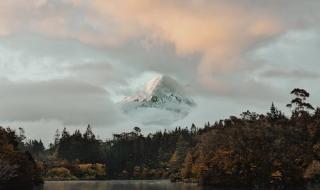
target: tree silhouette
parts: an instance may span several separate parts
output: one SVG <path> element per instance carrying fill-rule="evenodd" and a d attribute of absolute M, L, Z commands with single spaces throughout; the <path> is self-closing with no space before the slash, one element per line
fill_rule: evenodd
<path fill-rule="evenodd" d="M 58 145 L 60 137 L 60 133 L 58 129 L 57 129 L 54 136 L 54 145 Z"/>
<path fill-rule="evenodd" d="M 278 110 L 276 106 L 274 104 L 273 102 L 270 108 L 270 113 L 267 113 L 268 118 L 272 121 L 276 121 L 277 120 L 284 117 L 280 110 Z"/>
<path fill-rule="evenodd" d="M 134 127 L 134 130 L 137 135 L 139 135 L 141 133 L 141 129 L 138 127 Z"/>
<path fill-rule="evenodd" d="M 311 97 L 310 96 L 310 95 L 307 91 L 303 89 L 296 88 L 291 91 L 291 94 L 295 96 L 295 98 L 291 100 L 291 103 L 287 104 L 287 107 L 292 108 L 293 108 L 293 113 L 298 114 L 302 114 L 300 113 L 306 112 L 310 110 L 314 110 L 314 108 L 310 103 L 306 102 L 307 98 Z"/>
<path fill-rule="evenodd" d="M 89 123 L 87 127 L 87 128 L 84 134 L 83 135 L 86 140 L 91 140 L 95 139 L 95 136 Z"/>

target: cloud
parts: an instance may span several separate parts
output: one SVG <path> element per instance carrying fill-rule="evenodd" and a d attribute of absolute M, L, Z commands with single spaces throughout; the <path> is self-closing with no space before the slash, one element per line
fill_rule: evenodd
<path fill-rule="evenodd" d="M 241 53 L 255 43 L 260 40 L 274 36 L 282 32 L 285 27 L 283 15 L 279 14 L 280 10 L 274 9 L 278 3 L 281 8 L 284 8 L 284 4 L 275 2 L 265 3 L 258 1 L 241 1 L 237 2 L 231 1 L 198 1 L 188 0 L 183 2 L 179 1 L 158 0 L 154 1 L 139 0 L 139 1 L 128 0 L 114 1 L 108 2 L 101 0 L 85 1 L 81 0 L 73 1 L 55 0 L 51 1 L 41 0 L 32 0 L 22 3 L 18 0 L 2 2 L 2 7 L 6 8 L 9 13 L 2 16 L 11 23 L 10 30 L 17 32 L 22 31 L 28 31 L 38 33 L 45 35 L 67 39 L 77 39 L 83 42 L 99 45 L 113 45 L 126 42 L 132 38 L 143 37 L 158 41 L 158 40 L 173 44 L 179 54 L 185 54 L 200 53 L 208 56 L 209 54 L 218 57 L 223 57 Z M 292 3 L 287 2 L 289 7 L 295 7 L 296 2 Z M 248 9 L 249 2 L 254 8 Z M 312 1 L 311 5 L 316 3 L 316 1 Z M 9 28 L 4 25 L 3 28 Z"/>
<path fill-rule="evenodd" d="M 45 36 L 52 39 L 77 40 L 83 43 L 99 47 L 114 47 L 125 46 L 133 40 L 138 40 L 141 44 L 140 48 L 146 49 L 163 44 L 173 47 L 178 56 L 184 57 L 194 55 L 200 56 L 200 60 L 192 65 L 192 71 L 196 70 L 196 76 L 202 77 L 198 85 L 204 86 L 218 73 L 234 69 L 249 61 L 245 56 L 248 52 L 273 40 L 289 30 L 298 30 L 307 28 L 317 25 L 316 22 L 320 15 L 316 9 L 320 4 L 318 0 L 311 0 L 307 3 L 296 0 L 273 1 L 249 0 L 231 1 L 203 0 L 197 1 L 191 0 L 183 1 L 157 0 L 153 1 L 141 0 L 127 0 L 113 1 L 95 0 L 91 1 L 77 0 L 70 1 L 62 0 L 31 0 L 27 2 L 4 0 L 1 5 L 5 11 L 1 18 L 6 21 L 0 26 L 2 33 L 12 34 L 29 32 Z M 170 63 L 159 65 L 150 67 L 150 69 L 160 70 Z M 142 64 L 146 67 L 150 64 Z"/>
<path fill-rule="evenodd" d="M 2 80 L 0 83 L 0 91 L 1 97 L 0 101 L 1 109 L 0 113 L 2 120 L 13 121 L 26 121 L 49 120 L 57 120 L 62 122 L 67 125 L 82 125 L 90 123 L 96 126 L 107 126 L 117 122 L 118 117 L 117 110 L 114 105 L 109 99 L 108 94 L 103 88 L 89 84 L 70 80 L 56 80 L 37 82 L 13 82 Z"/>
<path fill-rule="evenodd" d="M 267 102 L 276 101 L 281 102 L 286 101 L 286 93 L 288 92 L 282 90 L 278 87 L 259 79 L 255 79 L 249 76 L 244 76 L 240 75 L 240 76 L 227 77 L 227 79 L 222 76 L 214 78 L 204 78 L 202 82 L 205 86 L 205 88 L 194 86 L 193 85 L 193 89 L 199 92 L 204 98 L 206 96 L 211 98 L 213 94 L 216 97 L 222 97 L 227 98 L 231 100 L 248 104 L 259 104 L 262 102 Z"/>
<path fill-rule="evenodd" d="M 307 79 L 315 79 L 320 77 L 320 76 L 318 73 L 305 70 L 269 70 L 262 73 L 261 76 L 266 77 L 284 78 L 290 78 Z"/>
<path fill-rule="evenodd" d="M 270 10 L 264 11 L 261 9 L 248 9 L 240 4 L 236 3 L 223 3 L 216 1 L 184 1 L 183 3 L 180 1 L 148 1 L 144 0 L 136 1 L 129 0 L 115 1 L 112 3 L 99 0 L 95 0 L 93 4 L 94 8 L 104 17 L 111 17 L 123 25 L 134 28 L 135 35 L 146 35 L 150 36 L 155 40 L 161 40 L 174 45 L 178 54 L 182 55 L 200 53 L 213 64 L 227 57 L 239 55 L 257 41 L 267 37 L 271 37 L 282 32 L 283 27 L 280 20 L 276 17 L 264 14 Z M 211 60 L 214 56 L 215 60 Z"/>
<path fill-rule="evenodd" d="M 318 16 L 315 8 L 320 2 L 313 0 L 308 3 L 299 3 L 299 1 L 255 1 L 250 0 L 234 1 L 208 1 L 204 0 L 200 1 L 170 1 L 166 0 L 158 1 L 152 1 L 141 0 L 137 1 L 129 0 L 115 1 L 111 3 L 100 0 L 95 0 L 92 7 L 99 12 L 102 17 L 111 17 L 119 23 L 128 27 L 136 28 L 137 35 L 146 35 L 151 36 L 155 40 L 165 41 L 174 45 L 178 53 L 183 54 L 202 53 L 208 59 L 212 61 L 222 59 L 238 56 L 252 46 L 261 41 L 268 40 L 273 37 L 276 37 L 291 29 L 298 29 L 298 23 L 310 24 Z M 297 19 L 301 13 L 309 15 L 304 18 Z M 310 9 L 312 12 L 305 12 Z M 283 15 L 284 12 L 289 15 Z"/>
<path fill-rule="evenodd" d="M 120 82 L 124 83 L 125 82 L 121 80 L 121 78 L 116 76 L 116 73 L 120 74 L 119 73 L 119 72 L 120 71 L 116 72 L 114 67 L 111 64 L 103 62 L 99 63 L 93 62 L 89 63 L 85 63 L 67 66 L 66 69 L 70 71 L 71 75 L 71 76 L 68 77 L 77 80 L 81 80 L 86 81 L 93 84 L 106 85 L 109 83 L 114 82 Z"/>

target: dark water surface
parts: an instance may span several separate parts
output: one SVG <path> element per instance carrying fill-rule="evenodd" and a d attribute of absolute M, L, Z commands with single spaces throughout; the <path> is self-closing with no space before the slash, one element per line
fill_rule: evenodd
<path fill-rule="evenodd" d="M 167 180 L 118 180 L 116 181 L 54 181 L 56 182 L 51 181 L 47 181 L 44 185 L 43 190 L 208 190 L 200 187 L 195 184 L 172 183 Z"/>
<path fill-rule="evenodd" d="M 195 184 L 176 183 L 172 183 L 168 180 L 117 180 L 113 181 L 46 181 L 43 187 L 39 187 L 34 190 L 240 190 L 241 189 L 230 188 L 220 188 L 200 187 Z M 320 190 L 320 185 L 313 185 L 306 188 L 293 188 L 289 190 Z"/>

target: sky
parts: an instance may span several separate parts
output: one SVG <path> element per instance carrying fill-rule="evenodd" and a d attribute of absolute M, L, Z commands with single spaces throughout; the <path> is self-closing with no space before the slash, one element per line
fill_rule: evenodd
<path fill-rule="evenodd" d="M 320 105 L 319 93 L 320 61 L 320 0 L 314 0 L 190 0 L 116 0 L 0 0 L 0 126 L 23 127 L 29 138 L 41 139 L 47 143 L 53 140 L 54 131 L 66 127 L 72 131 L 77 128 L 84 130 L 89 123 L 100 138 L 108 138 L 114 133 L 131 130 L 135 126 L 140 126 L 144 132 L 174 128 L 176 126 L 189 126 L 194 123 L 201 127 L 207 121 L 213 122 L 240 113 L 249 109 L 259 113 L 267 112 L 272 102 L 288 114 L 285 106 L 290 100 L 290 91 L 297 87 L 306 89 L 311 93 L 310 102 L 314 105 Z M 123 114 L 117 105 L 124 96 L 131 95 L 142 88 L 144 84 L 156 75 L 167 75 L 174 78 L 186 87 L 190 96 L 194 99 L 197 105 L 185 119 L 176 122 L 169 126 L 151 125 L 144 126 L 131 120 Z"/>

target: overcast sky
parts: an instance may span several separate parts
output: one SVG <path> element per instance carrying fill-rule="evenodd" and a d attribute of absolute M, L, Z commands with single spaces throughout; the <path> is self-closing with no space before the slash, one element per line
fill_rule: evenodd
<path fill-rule="evenodd" d="M 232 115 L 237 115 L 248 109 L 261 113 L 267 112 L 272 101 L 285 112 L 285 106 L 290 99 L 289 92 L 295 87 L 306 88 L 311 94 L 310 102 L 315 105 L 320 105 L 319 93 L 320 61 L 320 0 L 176 0 L 75 0 L 0 0 L 0 122 L 1 126 L 24 127 L 29 138 L 41 138 L 47 142 L 52 141 L 54 130 L 65 126 L 71 129 L 84 128 L 89 122 L 101 138 L 110 137 L 111 133 L 129 130 L 135 125 L 140 125 L 122 115 L 115 104 L 123 97 L 133 93 L 154 76 L 159 74 L 171 76 L 187 87 L 197 106 L 188 117 L 169 126 L 140 126 L 147 132 L 181 125 L 186 126 L 194 122 L 201 127 L 207 121 L 214 121 Z"/>

